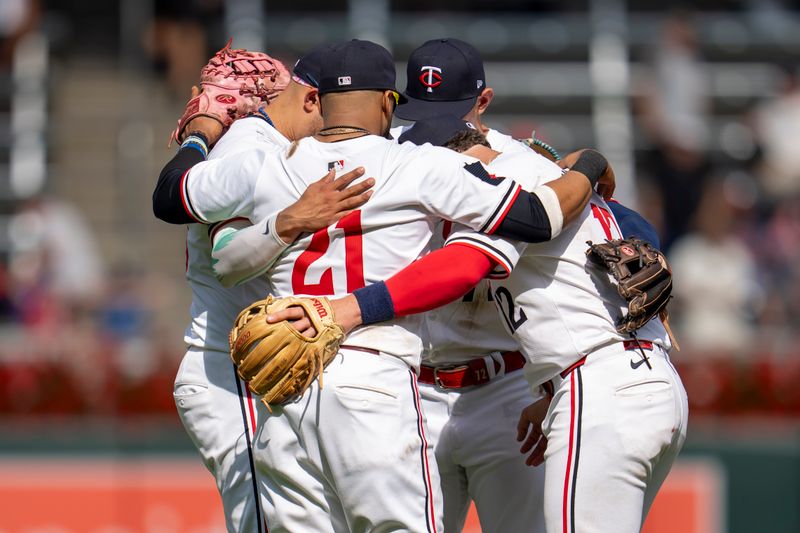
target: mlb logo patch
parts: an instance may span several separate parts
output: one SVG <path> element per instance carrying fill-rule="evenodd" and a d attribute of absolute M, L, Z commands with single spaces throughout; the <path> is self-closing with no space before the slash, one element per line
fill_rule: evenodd
<path fill-rule="evenodd" d="M 341 86 L 347 86 L 351 85 L 352 81 L 350 76 L 340 76 L 342 77 L 338 77 L 338 85 Z"/>
<path fill-rule="evenodd" d="M 334 170 L 335 171 L 339 171 L 343 170 L 344 166 L 344 160 L 340 160 L 336 161 L 333 161 L 328 163 L 328 171 Z"/>

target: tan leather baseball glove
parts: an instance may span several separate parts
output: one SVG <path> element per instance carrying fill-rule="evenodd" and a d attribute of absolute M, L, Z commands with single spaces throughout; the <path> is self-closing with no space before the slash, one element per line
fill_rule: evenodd
<path fill-rule="evenodd" d="M 334 315 L 328 299 L 323 297 L 307 298 L 275 298 L 270 295 L 264 300 L 257 301 L 239 313 L 229 337 L 231 356 L 240 377 L 247 382 L 250 390 L 261 397 L 263 403 L 271 410 L 270 405 L 281 405 L 298 398 L 306 391 L 315 378 L 319 377 L 322 387 L 322 372 L 335 356 L 344 337 L 343 329 L 334 321 Z M 304 336 L 287 321 L 271 324 L 266 321 L 267 315 L 292 306 L 302 306 L 318 334 L 312 338 Z"/>
<path fill-rule="evenodd" d="M 230 126 L 234 120 L 255 112 L 286 88 L 290 80 L 290 74 L 281 62 L 264 53 L 232 48 L 230 40 L 223 49 L 217 52 L 201 70 L 200 94 L 190 99 L 185 108 L 184 112 L 170 138 L 170 143 L 174 140 L 180 143 L 183 139 L 186 124 L 199 115 L 209 117 L 220 122 L 224 129 Z"/>

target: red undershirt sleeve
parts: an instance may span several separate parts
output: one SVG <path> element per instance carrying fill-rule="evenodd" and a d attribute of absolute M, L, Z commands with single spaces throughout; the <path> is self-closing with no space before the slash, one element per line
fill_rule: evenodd
<path fill-rule="evenodd" d="M 490 274 L 497 264 L 495 260 L 478 248 L 454 243 L 431 253 L 416 261 L 386 281 L 386 284 L 394 306 L 394 315 L 398 317 L 429 311 L 462 297 L 479 282 Z"/>

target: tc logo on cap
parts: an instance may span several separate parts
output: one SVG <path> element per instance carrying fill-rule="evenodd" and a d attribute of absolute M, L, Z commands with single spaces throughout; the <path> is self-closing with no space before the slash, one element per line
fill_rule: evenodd
<path fill-rule="evenodd" d="M 352 84 L 352 81 L 350 76 L 342 76 L 338 78 L 338 85 L 341 86 L 347 86 Z"/>
<path fill-rule="evenodd" d="M 427 88 L 427 92 L 432 93 L 434 88 L 439 86 L 442 82 L 442 77 L 441 75 L 442 69 L 434 66 L 423 66 L 421 69 L 422 73 L 419 77 L 420 82 Z"/>

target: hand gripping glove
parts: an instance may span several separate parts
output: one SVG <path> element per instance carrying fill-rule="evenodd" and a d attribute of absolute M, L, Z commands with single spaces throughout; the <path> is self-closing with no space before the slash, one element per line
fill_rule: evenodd
<path fill-rule="evenodd" d="M 239 313 L 229 337 L 231 356 L 240 377 L 248 383 L 250 390 L 261 397 L 262 401 L 271 411 L 270 404 L 281 405 L 300 397 L 318 375 L 322 387 L 322 371 L 336 355 L 344 334 L 342 328 L 335 323 L 333 311 L 327 298 L 275 298 L 269 296 L 264 300 L 256 301 Z M 304 336 L 286 321 L 271 324 L 266 321 L 267 315 L 292 306 L 299 306 L 304 309 L 317 333 L 313 338 Z"/>
<path fill-rule="evenodd" d="M 220 122 L 224 129 L 230 126 L 234 120 L 255 112 L 274 98 L 287 86 L 291 78 L 289 72 L 281 62 L 264 53 L 248 51 L 244 49 L 232 49 L 230 40 L 223 49 L 217 52 L 201 70 L 200 85 L 201 91 L 199 95 L 189 100 L 183 114 L 170 138 L 170 145 L 173 139 L 180 143 L 183 138 L 186 124 L 199 115 L 209 117 Z"/>
<path fill-rule="evenodd" d="M 666 306 L 671 298 L 672 282 L 671 268 L 663 254 L 657 249 L 640 238 L 612 240 L 597 244 L 587 241 L 589 248 L 586 253 L 591 261 L 610 273 L 617 283 L 617 291 L 628 303 L 628 311 L 616 325 L 618 332 L 625 334 L 634 332 L 655 316 L 661 314 L 666 321 Z"/>

